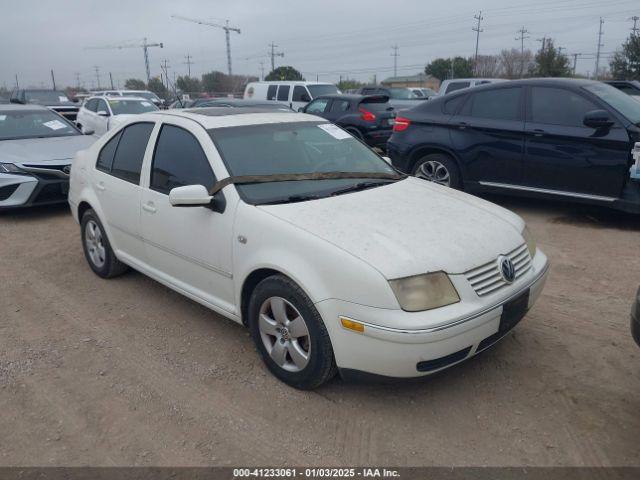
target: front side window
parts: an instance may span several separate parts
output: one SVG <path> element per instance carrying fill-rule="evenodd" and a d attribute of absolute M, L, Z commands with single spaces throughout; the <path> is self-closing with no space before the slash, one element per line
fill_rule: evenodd
<path fill-rule="evenodd" d="M 367 147 L 337 126 L 328 123 L 305 122 L 254 125 L 213 129 L 208 131 L 216 145 L 231 176 L 252 175 L 301 174 L 336 172 L 376 173 L 394 174 L 395 170 Z M 312 196 L 328 196 L 337 191 L 362 182 L 358 179 L 326 179 L 245 184 L 235 186 L 246 201 L 253 204 L 276 202 L 287 198 L 294 202 L 298 198 Z"/>
<path fill-rule="evenodd" d="M 328 99 L 318 99 L 309 104 L 306 108 L 305 112 L 310 114 L 317 113 L 323 113 L 328 105 L 329 101 Z"/>
<path fill-rule="evenodd" d="M 100 99 L 99 98 L 97 108 L 97 112 L 105 112 L 108 114 L 109 114 L 109 110 L 105 101 L 106 100 Z"/>
<path fill-rule="evenodd" d="M 136 123 L 125 128 L 122 132 L 117 148 L 110 173 L 115 176 L 121 179 L 135 184 L 139 184 L 141 168 L 147 146 L 154 124 L 149 122 L 143 123 Z"/>
<path fill-rule="evenodd" d="M 500 88 L 502 89 L 488 90 L 475 93 L 470 100 L 470 115 L 473 117 L 499 120 L 514 121 L 520 119 L 521 105 L 521 96 L 522 88 Z M 465 104 L 465 111 L 467 109 Z"/>
<path fill-rule="evenodd" d="M 338 94 L 339 92 L 336 86 L 331 84 L 315 84 L 307 86 L 312 98 L 317 98 L 318 96 Z"/>
<path fill-rule="evenodd" d="M 150 188 L 167 195 L 173 188 L 189 185 L 202 185 L 209 189 L 214 185 L 215 179 L 206 155 L 197 139 L 190 133 L 182 128 L 166 124 L 162 128 L 158 137 L 154 154 L 151 175 Z"/>
<path fill-rule="evenodd" d="M 0 140 L 59 137 L 64 136 L 80 135 L 79 131 L 65 119 L 47 109 L 37 110 L 28 110 L 28 107 L 23 107 L 28 111 L 0 111 Z M 0 153 L 0 163 L 3 157 Z"/>
<path fill-rule="evenodd" d="M 94 99 L 91 99 L 86 102 L 85 109 L 91 111 L 91 112 L 95 112 L 97 111 L 98 99 Z"/>
<path fill-rule="evenodd" d="M 267 95 L 267 100 L 276 100 L 277 85 L 270 85 L 268 86 Z"/>
<path fill-rule="evenodd" d="M 595 83 L 583 88 L 595 95 L 623 115 L 634 124 L 640 125 L 640 102 L 630 101 L 628 96 L 624 93 L 609 85 L 601 83 Z"/>
<path fill-rule="evenodd" d="M 288 99 L 290 87 L 289 85 L 280 85 L 279 90 L 278 88 L 277 99 L 279 101 L 288 101 Z"/>
<path fill-rule="evenodd" d="M 294 86 L 294 88 L 292 96 L 292 101 L 297 102 L 302 102 L 309 101 L 309 95 L 305 87 L 304 86 L 296 85 L 298 86 Z"/>
<path fill-rule="evenodd" d="M 71 103 L 71 102 L 65 93 L 61 91 L 45 90 L 32 90 L 26 92 L 25 95 L 27 103 L 40 104 L 45 105 L 50 104 Z"/>
<path fill-rule="evenodd" d="M 159 110 L 151 101 L 143 100 L 127 100 L 114 98 L 109 100 L 109 104 L 114 115 L 127 114 L 139 114 Z"/>
<path fill-rule="evenodd" d="M 577 93 L 565 89 L 544 87 L 531 87 L 531 111 L 530 118 L 532 122 L 536 123 L 579 127 L 583 126 L 584 114 L 600 108 L 592 102 Z"/>

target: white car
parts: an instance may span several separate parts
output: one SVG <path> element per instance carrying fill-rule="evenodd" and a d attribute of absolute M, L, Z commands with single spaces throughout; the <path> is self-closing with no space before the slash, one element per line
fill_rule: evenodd
<path fill-rule="evenodd" d="M 246 85 L 243 97 L 245 100 L 268 101 L 278 102 L 287 106 L 295 111 L 309 103 L 312 100 L 320 96 L 340 93 L 336 85 L 327 83 L 300 81 L 264 81 L 260 82 L 251 82 Z"/>
<path fill-rule="evenodd" d="M 383 159 L 340 128 L 312 115 L 244 109 L 215 108 L 156 112 L 132 118 L 76 156 L 72 169 L 69 203 L 79 225 L 87 264 L 104 279 L 124 272 L 128 265 L 228 318 L 248 326 L 260 354 L 275 376 L 294 387 L 307 389 L 319 386 L 339 370 L 344 377 L 364 376 L 411 377 L 427 375 L 464 360 L 495 343 L 517 323 L 538 298 L 546 278 L 547 259 L 534 242 L 522 219 L 514 213 L 464 193 L 400 174 Z"/>
<path fill-rule="evenodd" d="M 160 108 L 164 105 L 164 101 L 157 96 L 156 94 L 148 90 L 105 90 L 103 91 L 97 91 L 93 92 L 93 96 L 107 96 L 109 97 L 116 96 L 133 97 L 142 98 L 153 103 L 155 105 Z"/>
<path fill-rule="evenodd" d="M 98 136 L 102 135 L 115 126 L 124 121 L 130 116 L 159 110 L 152 102 L 144 98 L 132 97 L 117 97 L 97 96 L 86 99 L 77 114 L 76 123 L 79 128 L 85 133 L 92 131 Z"/>

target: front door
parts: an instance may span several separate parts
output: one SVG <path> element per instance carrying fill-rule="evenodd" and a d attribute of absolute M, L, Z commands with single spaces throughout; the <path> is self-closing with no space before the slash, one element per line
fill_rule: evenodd
<path fill-rule="evenodd" d="M 595 129 L 584 125 L 583 120 L 586 113 L 603 108 L 584 95 L 573 90 L 555 87 L 536 87 L 531 87 L 527 104 L 526 139 L 523 172 L 523 184 L 530 187 L 565 193 L 614 197 L 618 197 L 628 174 L 629 139 L 626 129 L 617 122 L 611 128 Z"/>
<path fill-rule="evenodd" d="M 451 118 L 449 126 L 452 143 L 462 163 L 462 175 L 465 182 L 478 182 L 482 184 L 516 184 L 520 182 L 522 170 L 522 161 L 524 144 L 523 87 L 502 87 L 473 93 L 463 106 L 459 114 Z"/>
<path fill-rule="evenodd" d="M 198 131 L 193 132 L 193 122 L 176 118 L 175 123 L 164 123 L 159 131 L 151 164 L 147 188 L 143 189 L 141 207 L 141 228 L 150 268 L 161 278 L 184 292 L 230 312 L 235 313 L 232 277 L 231 251 L 232 224 L 235 208 L 228 205 L 223 213 L 215 212 L 210 208 L 201 206 L 187 207 L 173 207 L 169 201 L 169 192 L 176 187 L 198 184 L 210 189 L 215 182 L 215 176 L 205 151 L 215 152 L 215 147 L 203 128 L 197 126 Z"/>

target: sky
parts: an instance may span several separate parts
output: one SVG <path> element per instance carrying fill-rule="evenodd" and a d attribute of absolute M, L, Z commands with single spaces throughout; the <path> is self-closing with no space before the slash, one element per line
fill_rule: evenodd
<path fill-rule="evenodd" d="M 149 42 L 163 42 L 164 48 L 149 48 L 152 77 L 161 73 L 161 61 L 167 60 L 170 76 L 187 74 L 186 55 L 192 55 L 192 77 L 213 70 L 227 71 L 224 30 L 172 18 L 175 14 L 220 24 L 229 19 L 231 26 L 240 28 L 241 33 L 230 32 L 233 73 L 261 76 L 261 61 L 266 74 L 270 71 L 269 44 L 274 41 L 285 57 L 276 57 L 276 65 L 291 65 L 300 70 L 307 79 L 336 82 L 343 77 L 369 82 L 375 74 L 378 81 L 393 74 L 393 46 L 398 45 L 398 76 L 419 73 L 431 59 L 455 55 L 474 56 L 476 36 L 474 16 L 482 12 L 479 54 L 494 54 L 505 48 L 520 48 L 518 29 L 526 28 L 525 48 L 539 49 L 542 37 L 550 37 L 569 54 L 579 53 L 577 72 L 587 74 L 594 71 L 600 17 L 604 18 L 602 43 L 603 63 L 621 45 L 633 25 L 630 17 L 640 14 L 640 0 L 539 0 L 535 3 L 527 0 L 398 0 L 384 2 L 368 0 L 179 0 L 0 0 L 2 16 L 0 32 L 0 86 L 14 87 L 16 74 L 20 87 L 51 87 L 51 68 L 59 87 L 80 84 L 86 88 L 96 88 L 98 80 L 103 88 L 108 87 L 110 72 L 117 88 L 128 78 L 146 78 L 142 48 L 94 48 L 110 46 L 140 45 L 145 36 Z"/>

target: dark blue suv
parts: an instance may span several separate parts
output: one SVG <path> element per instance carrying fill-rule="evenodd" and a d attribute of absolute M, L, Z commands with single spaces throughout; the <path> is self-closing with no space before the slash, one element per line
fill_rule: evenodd
<path fill-rule="evenodd" d="M 395 167 L 403 171 L 438 183 L 472 192 L 493 192 L 567 199 L 604 205 L 640 214 L 640 182 L 630 177 L 633 144 L 640 141 L 640 103 L 613 87 L 600 82 L 568 79 L 529 79 L 486 85 L 446 95 L 408 110 L 398 111 L 393 134 L 388 143 L 388 153 Z"/>

